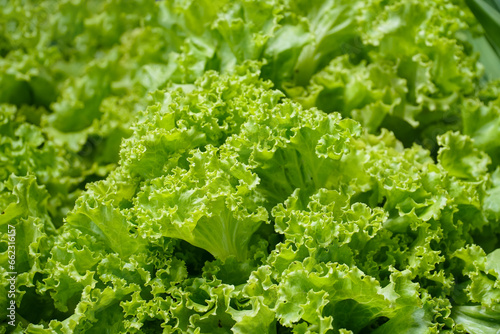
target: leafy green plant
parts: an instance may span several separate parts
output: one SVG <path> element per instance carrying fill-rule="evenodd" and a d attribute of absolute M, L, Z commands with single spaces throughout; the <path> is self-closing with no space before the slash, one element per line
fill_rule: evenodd
<path fill-rule="evenodd" d="M 500 331 L 500 107 L 498 80 L 497 1 L 341 1 L 159 1 L 141 0 L 73 1 L 0 1 L 0 83 L 0 155 L 0 276 L 1 333 L 496 333 Z M 12 228 L 16 230 L 15 294 L 10 292 L 9 248 Z M 10 301 L 15 301 L 15 324 L 8 319 Z"/>

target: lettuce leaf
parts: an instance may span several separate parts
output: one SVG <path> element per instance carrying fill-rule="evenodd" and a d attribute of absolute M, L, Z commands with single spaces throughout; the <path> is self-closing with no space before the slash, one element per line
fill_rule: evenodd
<path fill-rule="evenodd" d="M 314 1 L 161 1 L 141 0 L 0 2 L 0 112 L 0 271 L 1 333 L 299 333 L 495 333 L 499 331 L 500 152 L 498 146 L 498 82 L 490 81 L 496 59 L 486 55 L 477 41 L 486 38 L 480 26 L 491 27 L 492 14 L 479 23 L 465 1 Z M 7 324 L 9 224 L 17 229 L 16 327 Z"/>

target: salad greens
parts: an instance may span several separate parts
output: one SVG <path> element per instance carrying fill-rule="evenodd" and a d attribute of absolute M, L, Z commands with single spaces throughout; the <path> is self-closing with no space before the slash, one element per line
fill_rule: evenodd
<path fill-rule="evenodd" d="M 500 45 L 497 32 L 500 27 L 500 6 L 496 0 L 358 0 L 191 1 L 114 0 L 0 1 L 0 277 L 0 333 L 480 333 L 500 333 Z M 10 269 L 9 245 L 15 229 L 15 270 Z M 15 275 L 15 292 L 11 291 L 12 271 Z M 14 316 L 8 309 L 15 302 Z"/>

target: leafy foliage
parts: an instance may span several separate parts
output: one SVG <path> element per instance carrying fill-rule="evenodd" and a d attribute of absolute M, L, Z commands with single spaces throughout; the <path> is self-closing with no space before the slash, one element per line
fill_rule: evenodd
<path fill-rule="evenodd" d="M 498 62 L 495 28 L 497 13 L 495 1 L 286 1 L 147 1 L 0 1 L 0 115 L 0 276 L 1 333 L 369 333 L 497 333 L 500 329 L 500 204 L 499 83 L 493 80 Z M 16 328 L 7 325 L 8 225 L 16 226 Z"/>

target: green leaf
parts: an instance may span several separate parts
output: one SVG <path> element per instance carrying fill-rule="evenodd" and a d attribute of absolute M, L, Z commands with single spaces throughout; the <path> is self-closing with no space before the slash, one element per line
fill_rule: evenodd
<path fill-rule="evenodd" d="M 115 252 L 126 258 L 143 248 L 145 242 L 138 236 L 129 231 L 133 228 L 127 219 L 120 210 L 86 194 L 79 198 L 74 211 L 67 216 L 67 223 L 84 232 L 95 236 L 108 247 Z"/>
<path fill-rule="evenodd" d="M 246 258 L 251 237 L 261 224 L 267 222 L 267 211 L 259 205 L 262 201 L 255 189 L 259 179 L 224 151 L 218 151 L 209 145 L 206 152 L 192 152 L 189 170 L 175 169 L 171 175 L 150 180 L 143 187 L 134 202 L 134 212 L 139 224 L 139 233 L 145 238 L 156 238 L 163 236 L 182 239 L 196 246 L 207 250 L 216 257 L 223 260 L 232 254 L 242 261 Z"/>
<path fill-rule="evenodd" d="M 449 132 L 444 135 L 438 137 L 438 143 L 442 146 L 439 150 L 438 155 L 438 160 L 445 170 L 451 175 L 459 178 L 472 179 L 476 179 L 485 173 L 488 165 L 491 161 L 489 157 L 483 152 L 475 148 L 471 139 L 458 133 L 453 133 Z"/>
<path fill-rule="evenodd" d="M 500 47 L 500 38 L 497 33 L 500 28 L 500 13 L 497 7 L 483 0 L 466 0 L 465 2 L 469 7 L 485 30 L 488 38 L 497 51 Z"/>
<path fill-rule="evenodd" d="M 487 308 L 480 306 L 458 306 L 453 308 L 452 316 L 457 324 L 457 327 L 461 327 L 466 331 L 471 333 L 486 334 L 497 334 L 500 330 L 500 312 L 497 307 L 491 308 Z"/>

